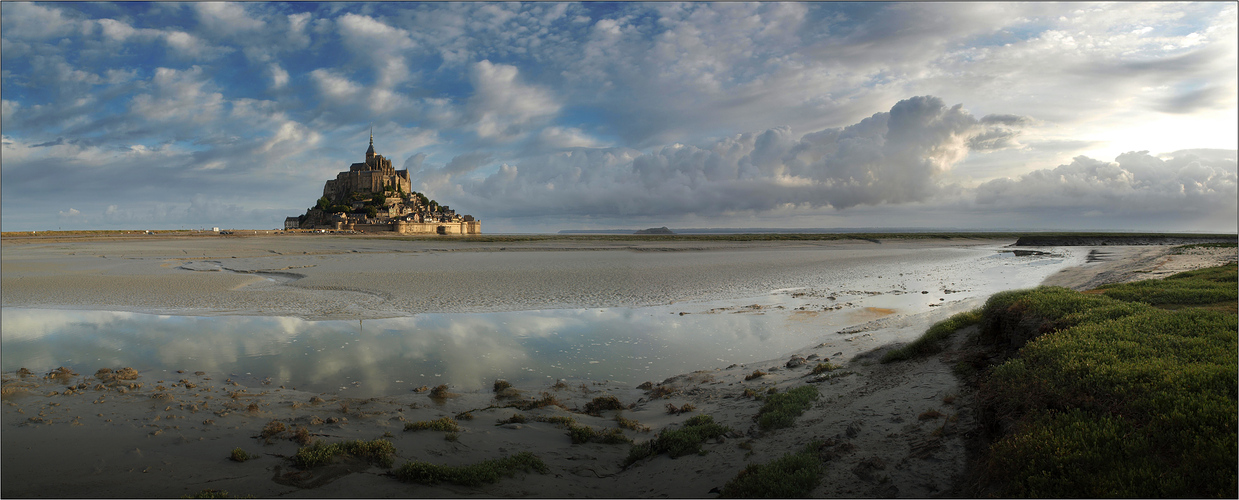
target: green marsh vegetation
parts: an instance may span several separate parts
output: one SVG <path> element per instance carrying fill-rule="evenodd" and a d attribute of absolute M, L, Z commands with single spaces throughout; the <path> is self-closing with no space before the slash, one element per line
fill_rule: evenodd
<path fill-rule="evenodd" d="M 980 375 L 977 381 L 982 426 L 992 442 L 977 468 L 977 495 L 1035 497 L 1233 497 L 1237 489 L 1237 375 L 1236 266 L 1232 264 L 1149 281 L 1111 285 L 1086 293 L 1051 287 L 995 294 L 984 307 L 980 341 L 1014 356 Z"/>
<path fill-rule="evenodd" d="M 232 460 L 238 462 L 244 462 L 251 459 L 256 458 L 243 450 L 242 448 L 238 447 L 232 450 L 229 457 Z"/>
<path fill-rule="evenodd" d="M 497 482 L 503 477 L 513 477 L 517 471 L 527 471 L 532 470 L 541 474 L 549 473 L 549 467 L 539 458 L 530 452 L 522 452 L 508 457 L 484 461 L 473 465 L 457 466 L 445 466 L 419 461 L 407 462 L 392 473 L 400 481 L 429 485 L 445 482 L 468 487 L 474 487 Z"/>
<path fill-rule="evenodd" d="M 946 341 L 955 331 L 979 323 L 982 318 L 982 310 L 975 310 L 956 314 L 931 326 L 923 335 L 914 341 L 899 348 L 886 352 L 881 359 L 881 363 L 887 363 L 929 356 L 940 352 L 944 349 Z M 814 374 L 818 373 L 815 367 Z"/>
<path fill-rule="evenodd" d="M 792 426 L 796 418 L 809 408 L 819 398 L 820 394 L 814 386 L 801 386 L 780 394 L 766 395 L 764 404 L 758 413 L 758 424 L 764 430 L 772 430 Z"/>
<path fill-rule="evenodd" d="M 738 473 L 736 477 L 726 483 L 722 489 L 721 498 L 806 498 L 819 483 L 823 467 L 817 451 L 822 443 L 815 441 L 796 452 L 790 453 L 765 464 L 751 464 Z"/>
<path fill-rule="evenodd" d="M 346 455 L 361 458 L 381 466 L 391 468 L 394 462 L 395 446 L 389 441 L 379 439 L 371 441 L 357 440 L 327 444 L 317 441 L 307 446 L 301 447 L 291 459 L 294 465 L 302 469 L 306 469 L 331 463 L 337 457 Z"/>
<path fill-rule="evenodd" d="M 664 429 L 653 439 L 632 446 L 624 465 L 627 466 L 643 459 L 665 453 L 669 454 L 673 458 L 702 452 L 701 445 L 706 439 L 713 439 L 731 432 L 731 428 L 715 423 L 710 415 L 703 414 L 692 417 L 685 421 L 679 429 Z"/>
<path fill-rule="evenodd" d="M 404 430 L 409 431 L 432 430 L 446 432 L 459 432 L 459 427 L 457 421 L 450 417 L 443 417 L 430 421 L 425 421 L 409 422 L 404 425 Z"/>

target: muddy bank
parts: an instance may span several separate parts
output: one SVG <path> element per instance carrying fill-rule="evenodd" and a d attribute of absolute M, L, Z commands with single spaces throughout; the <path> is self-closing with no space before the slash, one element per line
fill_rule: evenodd
<path fill-rule="evenodd" d="M 1179 245 L 1209 243 L 1236 243 L 1236 235 L 1081 235 L 1077 236 L 1069 235 L 1031 235 L 1019 237 L 1013 246 L 1106 246 L 1123 245 L 1127 246 L 1136 245 Z"/>

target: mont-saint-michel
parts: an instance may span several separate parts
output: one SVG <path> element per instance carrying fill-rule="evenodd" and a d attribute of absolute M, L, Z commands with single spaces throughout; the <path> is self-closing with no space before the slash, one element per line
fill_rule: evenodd
<path fill-rule="evenodd" d="M 0 0 L 0 203 L 0 498 L 1233 498 L 1239 490 L 1239 244 L 1238 6 L 1233 2 L 64 2 Z"/>
<path fill-rule="evenodd" d="M 400 234 L 429 234 L 452 235 L 481 234 L 481 223 L 471 215 L 460 215 L 448 206 L 429 199 L 423 194 L 412 190 L 408 170 L 395 170 L 390 159 L 375 152 L 373 132 L 365 154 L 365 161 L 351 164 L 348 170 L 338 173 L 335 179 L 327 180 L 317 204 L 298 217 L 288 217 L 285 221 L 285 229 L 324 229 L 369 232 L 390 232 Z"/>

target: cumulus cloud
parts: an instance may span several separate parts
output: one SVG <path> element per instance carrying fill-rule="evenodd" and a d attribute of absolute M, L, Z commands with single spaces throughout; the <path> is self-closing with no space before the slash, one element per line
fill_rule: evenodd
<path fill-rule="evenodd" d="M 204 75 L 201 67 L 196 65 L 187 70 L 178 70 L 170 68 L 157 68 L 152 80 L 153 92 L 135 96 L 132 101 L 133 111 L 147 119 L 159 121 L 196 122 L 202 123 L 216 118 L 224 110 L 224 99 L 222 93 L 210 90 L 211 83 Z"/>
<path fill-rule="evenodd" d="M 974 138 L 992 135 L 995 128 L 970 115 L 961 105 L 947 107 L 939 97 L 923 96 L 900 101 L 887 112 L 880 112 L 848 127 L 829 129 L 796 137 L 788 126 L 728 137 L 703 147 L 675 144 L 645 154 L 627 148 L 585 149 L 547 155 L 515 165 L 502 165 L 498 171 L 483 179 L 461 179 L 457 186 L 469 201 L 489 208 L 515 207 L 516 212 L 613 215 L 690 214 L 717 215 L 740 211 L 769 211 L 791 206 L 844 209 L 860 205 L 893 204 L 928 200 L 942 189 L 940 176 L 965 157 Z"/>
<path fill-rule="evenodd" d="M 1145 151 L 1120 154 L 1112 163 L 1078 155 L 1071 163 L 1051 169 L 1039 169 L 1015 178 L 999 178 L 977 186 L 975 194 L 977 205 L 1007 208 L 1069 208 L 1083 212 L 1113 214 L 1150 213 L 1235 214 L 1237 176 L 1234 150 L 1227 156 L 1212 154 L 1201 155 L 1188 151 L 1174 153 L 1167 159 L 1158 158 Z"/>
<path fill-rule="evenodd" d="M 550 116 L 559 111 L 560 106 L 547 90 L 520 82 L 518 78 L 519 71 L 514 65 L 494 64 L 485 59 L 473 65 L 469 76 L 475 90 L 468 104 L 478 137 L 505 140 L 524 134 L 534 121 Z"/>

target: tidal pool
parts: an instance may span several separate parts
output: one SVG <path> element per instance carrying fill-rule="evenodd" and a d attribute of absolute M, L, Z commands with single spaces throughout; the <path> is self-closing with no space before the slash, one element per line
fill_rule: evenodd
<path fill-rule="evenodd" d="M 86 375 L 101 367 L 133 366 L 141 371 L 205 371 L 219 377 L 228 376 L 247 385 L 269 384 L 319 392 L 336 391 L 361 397 L 395 393 L 443 383 L 465 390 L 483 389 L 499 377 L 517 384 L 535 384 L 563 379 L 611 380 L 638 384 L 648 379 L 656 381 L 688 370 L 769 359 L 805 346 L 822 333 L 822 326 L 845 323 L 856 315 L 839 313 L 833 318 L 819 316 L 810 321 L 790 318 L 791 314 L 766 314 L 742 307 L 721 312 L 680 315 L 666 307 L 553 310 L 462 314 L 423 314 L 410 317 L 368 320 L 309 321 L 287 317 L 218 316 L 169 316 L 127 312 L 5 308 L 2 312 L 4 371 L 25 367 L 40 373 L 64 365 Z"/>

